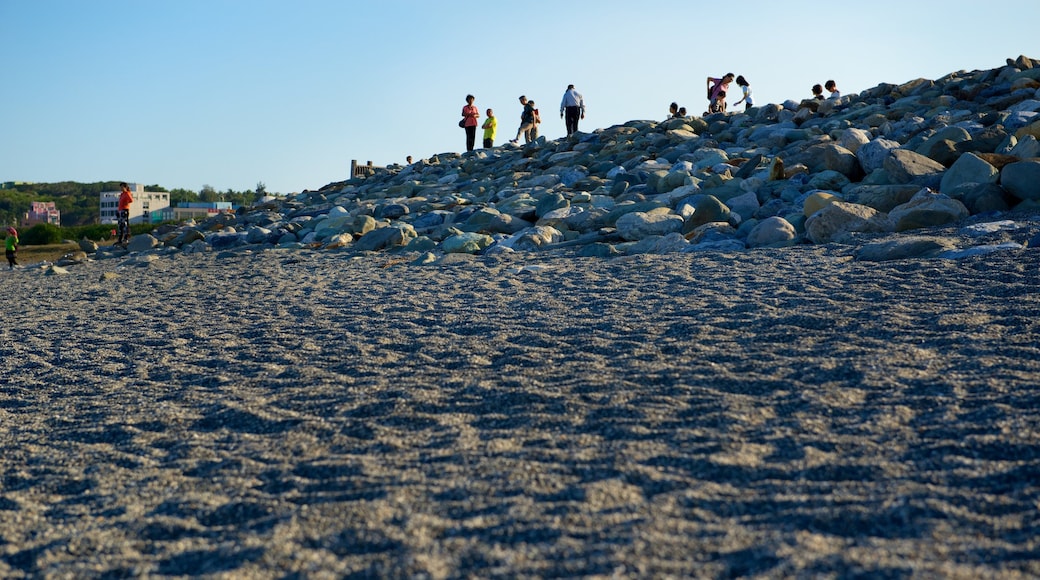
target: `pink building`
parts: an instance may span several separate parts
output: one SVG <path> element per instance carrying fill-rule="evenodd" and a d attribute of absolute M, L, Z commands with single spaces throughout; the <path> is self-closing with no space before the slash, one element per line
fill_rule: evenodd
<path fill-rule="evenodd" d="M 22 227 L 31 226 L 40 223 L 46 223 L 56 225 L 60 225 L 60 212 L 55 206 L 55 202 L 32 202 L 29 211 L 23 216 L 22 223 Z"/>

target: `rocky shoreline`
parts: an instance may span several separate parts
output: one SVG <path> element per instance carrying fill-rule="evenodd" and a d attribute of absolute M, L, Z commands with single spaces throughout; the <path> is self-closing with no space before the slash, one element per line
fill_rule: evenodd
<path fill-rule="evenodd" d="M 211 577 L 215 578 L 808 577 L 1034 578 L 1040 576 L 1040 389 L 1040 274 L 1036 190 L 1037 62 L 1022 58 L 1002 68 L 878 88 L 814 108 L 791 102 L 735 115 L 626 124 L 564 140 L 432 158 L 210 220 L 134 237 L 127 248 L 84 246 L 81 253 L 6 275 L 0 332 L 0 574 L 5 578 Z"/>
<path fill-rule="evenodd" d="M 770 104 L 742 113 L 632 122 L 555 141 L 540 140 L 528 146 L 507 145 L 465 154 L 441 153 L 407 166 L 391 166 L 368 177 L 350 180 L 188 226 L 164 229 L 137 241 L 130 251 L 164 248 L 187 252 L 266 247 L 415 252 L 423 264 L 452 253 L 484 254 L 574 247 L 582 257 L 717 250 L 726 251 L 834 242 L 863 245 L 880 233 L 911 232 L 927 237 L 928 228 L 966 221 L 1002 221 L 1013 211 L 1035 213 L 1040 207 L 1040 62 L 1023 56 L 993 70 L 952 73 L 938 80 L 917 79 L 900 85 L 884 85 L 838 99 Z M 865 255 L 872 260 L 935 256 L 969 248 L 951 246 L 949 240 L 917 241 L 884 254 L 873 248 Z M 1030 238 L 1018 238 L 988 252 L 1028 247 Z M 123 255 L 117 247 L 98 252 L 100 258 Z"/>

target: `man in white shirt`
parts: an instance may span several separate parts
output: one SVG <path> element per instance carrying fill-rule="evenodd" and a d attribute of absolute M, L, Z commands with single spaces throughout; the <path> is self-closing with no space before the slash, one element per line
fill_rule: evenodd
<path fill-rule="evenodd" d="M 585 113 L 585 106 L 583 97 L 575 88 L 573 84 L 568 86 L 561 102 L 560 112 L 561 118 L 565 118 L 567 137 L 578 131 L 578 125 L 579 119 L 584 119 Z"/>

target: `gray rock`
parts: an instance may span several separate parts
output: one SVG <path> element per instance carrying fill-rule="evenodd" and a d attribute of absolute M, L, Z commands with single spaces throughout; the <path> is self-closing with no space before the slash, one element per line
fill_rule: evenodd
<path fill-rule="evenodd" d="M 375 229 L 363 235 L 354 243 L 354 247 L 358 250 L 363 251 L 376 251 L 406 245 L 413 239 L 417 237 L 414 229 L 411 225 L 398 223 L 388 227 Z"/>
<path fill-rule="evenodd" d="M 898 142 L 880 138 L 871 141 L 861 146 L 855 154 L 864 172 L 868 174 L 883 167 L 885 159 L 889 156 L 892 151 L 901 147 Z"/>
<path fill-rule="evenodd" d="M 971 135 L 967 130 L 959 126 L 948 126 L 939 130 L 933 135 L 927 138 L 920 146 L 915 149 L 916 152 L 937 161 L 931 154 L 931 150 L 936 143 L 946 141 L 955 145 L 958 143 L 971 140 Z"/>
<path fill-rule="evenodd" d="M 813 173 L 827 170 L 831 170 L 842 174 L 851 179 L 859 179 L 862 174 L 862 170 L 855 154 L 841 146 L 833 143 L 825 143 L 810 147 L 803 154 L 792 159 L 795 163 L 804 163 Z"/>
<path fill-rule="evenodd" d="M 1040 141 L 1035 137 L 1031 135 L 1025 135 L 1022 139 L 1018 140 L 1017 144 L 1011 149 L 1009 153 L 1022 159 L 1027 159 L 1040 157 Z"/>
<path fill-rule="evenodd" d="M 679 216 L 669 212 L 655 211 L 650 213 L 640 212 L 634 212 L 623 215 L 616 222 L 615 226 L 622 239 L 636 241 L 652 236 L 662 236 L 675 232 L 679 232 L 683 229 L 684 220 Z"/>
<path fill-rule="evenodd" d="M 934 258 L 944 251 L 955 249 L 956 245 L 950 239 L 927 237 L 904 237 L 893 240 L 866 244 L 856 254 L 857 260 L 876 262 L 920 258 Z"/>
<path fill-rule="evenodd" d="M 564 241 L 564 237 L 562 233 L 555 228 L 547 226 L 536 226 L 522 231 L 518 232 L 516 241 L 512 244 L 512 248 L 518 251 L 535 251 L 542 247 Z"/>
<path fill-rule="evenodd" d="M 448 237 L 441 244 L 442 248 L 445 253 L 460 253 L 475 254 L 483 250 L 492 244 L 494 240 L 490 235 L 469 232 L 465 232 L 460 234 Z"/>
<path fill-rule="evenodd" d="M 963 203 L 972 215 L 989 212 L 1000 212 L 1009 210 L 1013 199 L 1001 186 L 994 184 L 963 183 L 948 191 L 942 192 Z"/>
<path fill-rule="evenodd" d="M 903 149 L 895 149 L 886 157 L 883 168 L 896 183 L 918 185 L 938 190 L 943 173 L 947 170 L 944 166 L 922 155 Z"/>
<path fill-rule="evenodd" d="M 805 225 L 807 237 L 815 243 L 822 244 L 843 240 L 848 234 L 853 233 L 875 232 L 876 233 L 892 231 L 893 227 L 887 215 L 867 206 L 843 202 L 835 202 L 828 205 L 807 219 Z"/>
<path fill-rule="evenodd" d="M 90 254 L 95 253 L 98 249 L 98 244 L 95 242 L 86 238 L 82 238 L 78 243 L 80 250 L 86 253 Z"/>
<path fill-rule="evenodd" d="M 272 234 L 272 230 L 262 227 L 252 227 L 246 233 L 246 242 L 249 244 L 261 244 L 265 243 L 271 239 Z"/>
<path fill-rule="evenodd" d="M 871 134 L 865 130 L 857 128 L 850 128 L 843 131 L 838 139 L 838 144 L 853 153 L 858 157 L 858 150 L 864 145 L 871 141 Z"/>
<path fill-rule="evenodd" d="M 408 206 L 400 203 L 391 203 L 379 207 L 376 212 L 376 217 L 386 219 L 398 219 L 410 213 L 410 210 Z"/>
<path fill-rule="evenodd" d="M 940 191 L 945 192 L 952 190 L 963 183 L 996 184 L 1001 173 L 993 165 L 972 153 L 965 153 L 944 174 L 940 183 Z"/>
<path fill-rule="evenodd" d="M 550 212 L 559 209 L 569 207 L 570 203 L 562 194 L 556 193 L 544 196 L 537 204 L 535 210 L 539 218 Z"/>
<path fill-rule="evenodd" d="M 868 206 L 882 212 L 889 212 L 895 207 L 907 202 L 919 191 L 920 187 L 913 185 L 860 185 L 846 189 L 844 193 L 846 201 Z"/>
<path fill-rule="evenodd" d="M 159 240 L 149 234 L 141 234 L 132 237 L 127 245 L 126 249 L 130 252 L 142 252 L 150 250 L 160 245 Z"/>
<path fill-rule="evenodd" d="M 702 195 L 695 196 L 694 201 L 695 211 L 691 217 L 686 220 L 681 233 L 688 234 L 704 224 L 716 222 L 728 222 L 730 218 L 731 210 L 717 198 L 712 195 Z"/>
<path fill-rule="evenodd" d="M 1032 159 L 1009 164 L 1002 169 L 1000 178 L 1002 186 L 1012 195 L 1021 200 L 1040 200 L 1040 159 Z"/>
<path fill-rule="evenodd" d="M 895 231 L 903 231 L 948 224 L 968 217 L 969 213 L 964 204 L 943 194 L 938 194 L 924 188 L 908 202 L 893 209 L 889 214 L 889 218 L 894 225 Z"/>
<path fill-rule="evenodd" d="M 797 237 L 797 232 L 794 226 L 784 218 L 778 216 L 774 216 L 765 219 L 754 226 L 746 240 L 747 246 L 752 248 L 771 247 L 777 247 L 792 244 Z"/>

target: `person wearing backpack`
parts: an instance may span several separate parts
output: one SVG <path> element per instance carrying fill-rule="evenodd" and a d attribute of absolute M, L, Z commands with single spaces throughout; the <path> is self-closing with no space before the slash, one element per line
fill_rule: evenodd
<path fill-rule="evenodd" d="M 514 144 L 518 143 L 522 133 L 525 138 L 525 143 L 529 143 L 537 138 L 537 129 L 538 115 L 537 111 L 534 107 L 534 101 L 529 101 L 526 96 L 522 95 L 518 99 L 524 107 L 521 117 L 521 124 L 514 139 L 509 142 Z"/>

